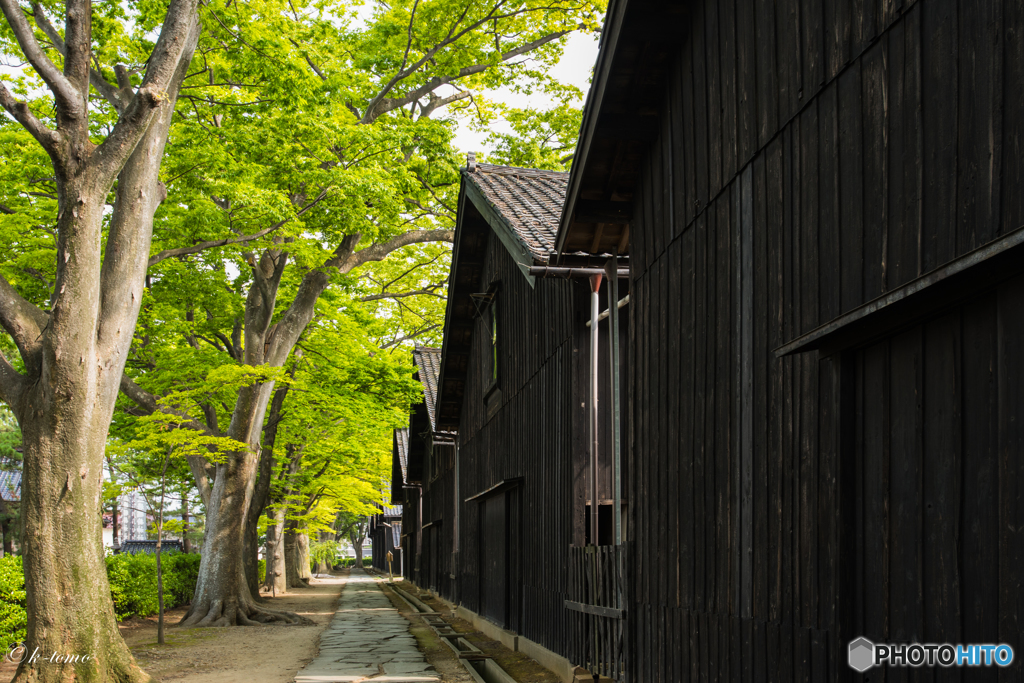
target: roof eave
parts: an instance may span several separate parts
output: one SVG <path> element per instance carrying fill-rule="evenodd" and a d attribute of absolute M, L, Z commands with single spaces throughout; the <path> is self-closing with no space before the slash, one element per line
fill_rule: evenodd
<path fill-rule="evenodd" d="M 557 258 L 562 256 L 580 190 L 582 179 L 605 93 L 619 38 L 624 16 L 629 0 L 611 0 L 602 33 L 593 81 L 586 101 L 579 139 L 569 178 L 566 196 L 555 244 Z"/>

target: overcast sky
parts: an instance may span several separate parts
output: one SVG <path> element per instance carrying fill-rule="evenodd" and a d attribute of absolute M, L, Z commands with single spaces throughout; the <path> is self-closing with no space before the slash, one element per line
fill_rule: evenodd
<path fill-rule="evenodd" d="M 597 54 L 598 42 L 597 36 L 576 33 L 569 36 L 563 57 L 557 66 L 551 71 L 551 75 L 563 82 L 577 86 L 586 94 L 589 89 L 589 82 Z M 461 123 L 454 142 L 461 152 L 486 152 L 483 142 L 487 133 L 472 130 L 465 123 Z M 520 107 L 531 105 L 539 107 L 550 106 L 552 102 L 549 98 L 541 94 L 526 96 L 504 90 L 492 94 L 492 98 L 510 105 Z M 495 121 L 492 128 L 508 132 L 508 128 L 503 122 Z"/>

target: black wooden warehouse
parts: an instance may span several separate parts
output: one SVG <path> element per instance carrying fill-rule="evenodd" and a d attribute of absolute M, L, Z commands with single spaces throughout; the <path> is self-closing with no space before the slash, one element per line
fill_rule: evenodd
<path fill-rule="evenodd" d="M 381 504 L 379 508 L 379 513 L 371 516 L 369 522 L 368 534 L 371 540 L 371 565 L 379 571 L 386 573 L 391 569 L 396 574 L 401 574 L 404 563 L 403 551 L 400 547 L 403 510 L 402 505 L 393 505 Z M 392 555 L 391 567 L 389 567 L 387 555 L 390 551 Z"/>
<path fill-rule="evenodd" d="M 570 595 L 571 544 L 584 545 L 588 505 L 587 383 L 577 379 L 589 373 L 586 318 L 590 313 L 589 288 L 583 283 L 541 275 L 552 255 L 568 174 L 479 164 L 471 160 L 463 175 L 442 355 L 418 348 L 416 363 L 428 403 L 413 415 L 410 434 L 433 431 L 434 446 L 423 448 L 424 468 L 416 476 L 423 487 L 423 542 L 416 581 L 478 615 L 560 655 L 568 655 L 572 636 L 564 602 Z M 611 454 L 602 450 L 599 459 L 599 501 L 603 516 L 611 518 Z M 609 392 L 609 360 L 605 350 L 599 372 L 605 393 Z M 433 387 L 425 370 L 441 360 Z M 576 257 L 573 265 L 586 268 L 588 260 Z M 609 335 L 605 326 L 601 339 L 606 348 Z M 410 449 L 410 474 L 417 454 Z M 430 399 L 436 386 L 436 414 Z M 413 504 L 407 493 L 406 510 Z"/>
<path fill-rule="evenodd" d="M 629 516 L 634 533 L 626 598 L 627 667 L 617 678 L 642 682 L 680 680 L 783 681 L 878 680 L 879 670 L 857 676 L 846 665 L 847 642 L 860 635 L 877 642 L 1007 643 L 1020 652 L 1024 581 L 1024 268 L 1024 4 L 1007 0 L 836 1 L 781 0 L 614 1 L 610 8 L 558 238 L 559 251 L 630 252 L 632 363 Z M 1021 680 L 1021 664 L 1005 670 L 885 670 L 883 679 Z"/>
<path fill-rule="evenodd" d="M 410 576 L 418 585 L 437 591 L 445 595 L 454 595 L 454 534 L 456 498 L 455 483 L 455 434 L 438 428 L 436 418 L 436 402 L 441 349 L 419 346 L 414 349 L 415 377 L 423 384 L 424 402 L 415 406 L 410 421 L 409 477 L 406 490 L 407 505 L 417 505 L 409 519 L 420 514 L 423 523 L 408 527 L 406 532 L 417 550 L 417 555 Z"/>

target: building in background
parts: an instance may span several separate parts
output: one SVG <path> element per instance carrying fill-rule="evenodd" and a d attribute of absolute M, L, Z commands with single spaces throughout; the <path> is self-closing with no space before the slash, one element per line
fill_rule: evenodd
<path fill-rule="evenodd" d="M 22 473 L 20 469 L 20 463 L 0 458 L 0 555 L 7 555 L 12 554 L 17 550 L 14 541 L 16 521 L 21 502 Z"/>

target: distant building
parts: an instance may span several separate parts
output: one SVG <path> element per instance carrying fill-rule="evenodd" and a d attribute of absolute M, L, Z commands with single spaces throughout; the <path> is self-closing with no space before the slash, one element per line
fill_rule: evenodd
<path fill-rule="evenodd" d="M 13 521 L 12 517 L 14 512 L 20 504 L 22 475 L 21 471 L 13 469 L 15 463 L 0 457 L 0 556 L 13 552 Z"/>

